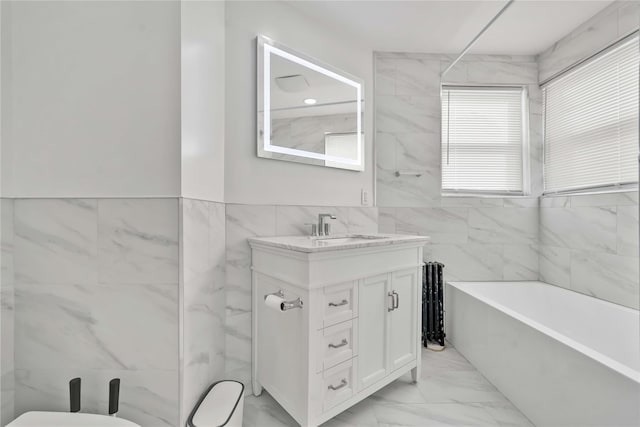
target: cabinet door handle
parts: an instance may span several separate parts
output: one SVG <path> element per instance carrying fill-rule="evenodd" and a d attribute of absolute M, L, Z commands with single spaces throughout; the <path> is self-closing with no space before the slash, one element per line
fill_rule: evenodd
<path fill-rule="evenodd" d="M 394 310 L 399 308 L 399 294 L 395 291 L 393 291 L 394 299 L 395 303 L 393 309 L 394 307 Z"/>
<path fill-rule="evenodd" d="M 391 299 L 391 307 L 388 307 L 387 311 L 390 312 L 394 310 L 395 308 L 395 301 L 394 292 L 388 292 L 388 295 Z"/>
<path fill-rule="evenodd" d="M 346 379 L 342 379 L 339 385 L 335 386 L 333 385 L 329 385 L 328 388 L 329 390 L 333 390 L 334 391 L 342 388 L 346 386 L 348 383 Z"/>
<path fill-rule="evenodd" d="M 332 348 L 334 349 L 342 347 L 348 344 L 348 343 L 347 339 L 342 339 L 342 340 L 339 344 L 335 344 L 331 343 L 327 346 L 330 348 Z"/>
<path fill-rule="evenodd" d="M 331 307 L 337 307 L 345 305 L 349 304 L 347 303 L 349 302 L 345 299 L 342 300 L 342 301 L 338 303 L 331 302 L 330 301 L 328 305 Z"/>

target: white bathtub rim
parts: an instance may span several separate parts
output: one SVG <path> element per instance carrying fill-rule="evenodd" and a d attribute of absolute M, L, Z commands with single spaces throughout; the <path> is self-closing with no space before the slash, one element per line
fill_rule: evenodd
<path fill-rule="evenodd" d="M 455 281 L 451 282 L 445 282 L 458 290 L 491 306 L 505 313 L 519 321 L 551 337 L 557 341 L 570 347 L 597 361 L 603 365 L 632 380 L 640 385 L 640 373 L 628 366 L 587 346 L 536 321 L 487 297 L 482 296 L 475 293 L 471 293 L 459 286 L 475 283 L 532 283 L 553 286 L 553 285 L 538 281 L 528 281 L 522 282 L 506 281 L 502 282 L 494 281 L 488 282 L 470 281 L 466 282 L 460 281 Z M 637 311 L 627 307 L 620 306 L 625 309 Z"/>

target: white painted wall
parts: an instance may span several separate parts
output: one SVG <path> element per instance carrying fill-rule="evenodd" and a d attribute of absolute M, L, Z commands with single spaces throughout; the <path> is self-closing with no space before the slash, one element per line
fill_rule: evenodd
<path fill-rule="evenodd" d="M 3 2 L 3 113 L 4 117 L 3 155 L 12 167 L 3 167 L 4 195 L 22 197 L 113 197 L 176 196 L 180 194 L 180 8 L 179 2 Z"/>
<path fill-rule="evenodd" d="M 267 1 L 263 2 L 228 2 L 226 9 L 227 24 L 226 41 L 226 96 L 225 199 L 228 203 L 360 206 L 361 188 L 369 192 L 369 199 L 372 200 L 374 167 L 372 154 L 373 136 L 373 89 L 372 52 L 370 48 L 355 44 L 337 27 L 321 24 L 311 16 L 302 15 L 289 5 L 277 2 Z M 255 39 L 258 34 L 266 35 L 283 44 L 364 79 L 365 83 L 365 93 L 366 171 L 356 172 L 289 162 L 258 158 L 256 152 L 256 44 Z"/>
<path fill-rule="evenodd" d="M 212 201 L 224 201 L 225 101 L 225 3 L 221 1 L 183 1 L 181 5 L 182 59 L 181 86 L 182 144 L 181 193 L 183 197 Z"/>

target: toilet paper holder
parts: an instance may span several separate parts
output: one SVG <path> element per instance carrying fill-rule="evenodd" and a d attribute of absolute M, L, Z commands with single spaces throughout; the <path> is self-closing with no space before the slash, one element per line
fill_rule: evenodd
<path fill-rule="evenodd" d="M 281 311 L 285 311 L 296 308 L 303 308 L 303 304 L 302 299 L 298 297 L 297 299 L 289 301 L 283 301 L 280 307 Z M 264 298 L 266 300 L 268 296 L 273 295 L 278 297 L 284 299 L 284 293 L 281 289 L 276 292 L 264 295 Z"/>

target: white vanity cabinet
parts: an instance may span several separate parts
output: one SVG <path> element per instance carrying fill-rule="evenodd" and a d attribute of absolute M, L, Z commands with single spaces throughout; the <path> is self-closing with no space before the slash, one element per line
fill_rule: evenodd
<path fill-rule="evenodd" d="M 419 305 L 421 300 L 421 293 L 418 293 L 418 283 L 421 274 L 416 267 L 386 274 L 365 278 L 359 282 L 359 301 L 363 307 L 369 307 L 359 316 L 362 325 L 359 337 L 362 353 L 359 360 L 358 385 L 361 389 L 366 388 L 417 359 L 419 348 L 416 344 L 419 328 L 417 320 L 420 315 Z"/>
<path fill-rule="evenodd" d="M 259 395 L 264 387 L 301 426 L 317 426 L 353 405 L 409 371 L 415 379 L 419 378 L 420 361 L 422 248 L 428 238 L 415 236 L 387 236 L 360 238 L 352 237 L 333 242 L 300 237 L 252 238 L 253 302 L 253 393 Z M 285 306 L 267 305 L 264 298 L 274 294 Z"/>

